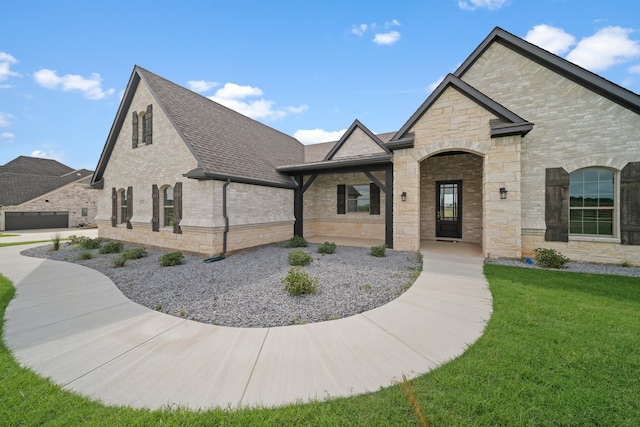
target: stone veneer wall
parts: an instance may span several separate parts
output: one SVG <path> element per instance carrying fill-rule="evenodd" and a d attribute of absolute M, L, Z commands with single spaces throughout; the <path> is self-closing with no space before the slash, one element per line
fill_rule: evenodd
<path fill-rule="evenodd" d="M 640 120 L 637 114 L 577 84 L 498 43 L 493 43 L 462 77 L 463 80 L 525 119 L 535 124 L 533 130 L 522 139 L 521 159 L 522 163 L 522 253 L 528 255 L 535 247 L 553 247 L 573 259 L 612 262 L 640 259 L 640 246 L 619 245 L 618 232 L 611 238 L 594 238 L 571 236 L 568 243 L 544 242 L 545 218 L 545 168 L 563 167 L 569 172 L 583 167 L 602 166 L 614 169 L 619 177 L 619 171 L 627 162 L 640 161 Z"/>
<path fill-rule="evenodd" d="M 375 153 L 384 153 L 384 150 L 375 142 L 360 128 L 356 128 L 336 153 L 334 154 L 333 159 L 347 158 L 356 156 L 369 155 Z"/>
<path fill-rule="evenodd" d="M 5 206 L 2 208 L 3 212 L 68 212 L 69 218 L 69 227 L 76 227 L 80 223 L 91 225 L 97 224 L 94 219 L 97 214 L 97 191 L 89 187 L 88 182 L 78 182 L 66 185 L 60 188 L 17 206 Z M 82 217 L 82 208 L 87 208 L 87 217 Z M 2 222 L 0 229 L 4 230 L 4 222 Z M 4 220 L 4 214 L 2 214 L 2 220 Z"/>
<path fill-rule="evenodd" d="M 304 235 L 308 237 L 319 236 L 376 239 L 385 240 L 385 193 L 380 191 L 380 215 L 371 215 L 367 213 L 353 213 L 337 214 L 337 185 L 341 184 L 352 185 L 370 184 L 370 179 L 363 173 L 351 173 L 347 174 L 319 175 L 304 194 Z M 372 174 L 379 180 L 384 183 L 384 172 L 376 172 Z"/>
<path fill-rule="evenodd" d="M 222 204 L 224 182 L 208 180 L 201 181 L 185 178 L 183 174 L 197 167 L 196 160 L 160 107 L 156 103 L 142 80 L 134 97 L 104 173 L 104 189 L 98 191 L 98 215 L 99 233 L 101 237 L 144 245 L 207 255 L 214 255 L 222 251 L 224 223 Z M 228 235 L 227 250 L 232 251 L 263 244 L 287 240 L 293 233 L 293 190 L 252 185 L 232 183 L 227 189 L 230 231 Z M 151 230 L 152 211 L 152 188 L 154 184 L 161 188 L 169 185 L 174 186 L 176 182 L 183 182 L 183 214 L 181 224 L 182 234 L 174 234 L 171 228 L 162 228 L 158 233 Z M 116 227 L 111 227 L 111 189 L 126 190 L 129 186 L 133 187 L 133 206 L 132 229 L 127 229 L 125 224 L 120 224 Z M 148 104 L 153 104 L 153 143 L 132 148 L 131 138 L 131 111 L 145 111 Z"/>
<path fill-rule="evenodd" d="M 462 180 L 462 236 L 461 241 L 476 243 L 482 243 L 482 190 L 483 168 L 483 157 L 472 154 L 467 153 L 444 156 L 429 157 L 421 162 L 420 175 L 420 187 L 421 191 L 420 206 L 420 232 L 422 240 L 435 240 L 436 190 L 436 181 L 455 180 Z"/>

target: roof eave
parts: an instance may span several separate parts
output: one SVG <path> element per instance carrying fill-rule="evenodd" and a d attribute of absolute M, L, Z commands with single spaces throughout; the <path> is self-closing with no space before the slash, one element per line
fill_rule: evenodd
<path fill-rule="evenodd" d="M 291 174 L 302 173 L 306 174 L 330 170 L 350 169 L 354 167 L 373 166 L 387 165 L 392 163 L 392 154 L 379 155 L 381 156 L 345 159 L 330 161 L 325 161 L 302 164 L 277 167 L 278 172 Z"/>
<path fill-rule="evenodd" d="M 200 167 L 183 174 L 183 176 L 190 179 L 203 180 L 211 180 L 226 181 L 230 180 L 231 182 L 238 183 L 256 185 L 276 188 L 293 189 L 297 188 L 296 184 L 292 181 L 291 183 L 279 182 L 263 181 L 245 177 L 213 173 L 203 171 Z"/>

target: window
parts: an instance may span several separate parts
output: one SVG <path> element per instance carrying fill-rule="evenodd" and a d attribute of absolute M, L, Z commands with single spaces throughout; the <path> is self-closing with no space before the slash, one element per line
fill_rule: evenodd
<path fill-rule="evenodd" d="M 174 191 L 173 187 L 169 186 L 164 189 L 163 194 L 163 226 L 168 227 L 174 225 Z"/>
<path fill-rule="evenodd" d="M 151 104 L 147 106 L 146 111 L 139 112 L 133 111 L 132 114 L 132 147 L 135 148 L 140 144 L 152 144 L 152 106 Z"/>
<path fill-rule="evenodd" d="M 613 171 L 605 168 L 587 168 L 570 173 L 570 223 L 569 230 L 570 234 L 612 236 L 614 231 L 614 196 L 615 192 Z"/>
<path fill-rule="evenodd" d="M 347 193 L 347 212 L 369 212 L 370 206 L 370 184 L 365 184 L 363 185 L 347 185 L 346 191 Z"/>
<path fill-rule="evenodd" d="M 81 208 L 81 216 L 83 217 L 87 217 L 88 215 L 88 208 Z"/>
<path fill-rule="evenodd" d="M 125 190 L 121 190 L 119 195 L 120 207 L 120 214 L 119 223 L 126 223 L 128 218 L 127 214 L 128 214 L 127 208 L 128 204 L 127 195 L 127 191 Z"/>

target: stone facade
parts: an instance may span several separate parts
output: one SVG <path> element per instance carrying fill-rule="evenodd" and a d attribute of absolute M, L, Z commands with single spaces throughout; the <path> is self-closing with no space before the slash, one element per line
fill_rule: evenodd
<path fill-rule="evenodd" d="M 215 255 L 222 251 L 223 243 L 224 221 L 222 206 L 224 181 L 186 179 L 183 175 L 198 166 L 195 158 L 160 107 L 153 110 L 153 144 L 141 144 L 132 149 L 132 132 L 131 117 L 133 111 L 145 111 L 147 106 L 154 103 L 153 97 L 144 84 L 140 82 L 115 144 L 104 173 L 104 188 L 98 191 L 99 214 L 97 218 L 100 237 L 145 245 L 207 255 Z M 227 210 L 230 228 L 227 238 L 227 252 L 245 248 L 289 239 L 293 232 L 293 190 L 246 184 L 232 183 L 227 188 Z M 181 223 L 182 234 L 174 234 L 172 227 L 161 228 L 158 232 L 152 232 L 152 185 L 156 185 L 161 189 L 181 181 L 183 188 L 183 213 Z M 111 225 L 111 200 L 112 188 L 123 192 L 129 187 L 133 188 L 133 215 L 131 219 L 132 229 L 127 229 L 126 224 Z"/>
<path fill-rule="evenodd" d="M 361 129 L 357 126 L 348 138 L 336 153 L 334 154 L 333 159 L 347 158 L 372 154 L 377 153 L 384 153 L 384 150 Z"/>

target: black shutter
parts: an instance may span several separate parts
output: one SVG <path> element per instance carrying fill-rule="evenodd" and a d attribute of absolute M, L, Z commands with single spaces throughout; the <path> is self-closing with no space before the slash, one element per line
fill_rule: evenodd
<path fill-rule="evenodd" d="M 159 231 L 159 215 L 160 211 L 159 196 L 159 190 L 157 185 L 153 184 L 152 187 L 152 231 L 156 232 Z"/>
<path fill-rule="evenodd" d="M 545 183 L 546 188 L 545 195 L 545 220 L 546 224 L 545 241 L 555 241 L 568 242 L 569 232 L 569 186 L 570 178 L 568 173 L 562 168 L 546 168 Z"/>
<path fill-rule="evenodd" d="M 627 245 L 640 245 L 640 162 L 630 162 L 621 170 L 620 195 L 620 221 L 621 243 Z"/>
<path fill-rule="evenodd" d="M 138 145 L 138 116 L 135 110 L 132 114 L 132 148 L 136 148 Z"/>
<path fill-rule="evenodd" d="M 127 229 L 132 229 L 132 226 L 130 221 L 133 215 L 133 190 L 131 186 L 130 185 L 127 189 L 127 210 L 126 225 Z"/>
<path fill-rule="evenodd" d="M 370 215 L 380 215 L 380 190 L 378 186 L 373 183 L 370 183 Z"/>
<path fill-rule="evenodd" d="M 148 144 L 152 144 L 152 106 L 151 104 L 147 106 L 146 112 L 144 117 L 145 125 L 145 143 Z"/>
<path fill-rule="evenodd" d="M 113 187 L 112 190 L 112 212 L 111 221 L 112 227 L 116 227 L 117 225 L 117 213 L 118 209 L 117 196 L 117 191 L 115 187 Z"/>
<path fill-rule="evenodd" d="M 182 234 L 180 226 L 180 222 L 182 217 L 182 182 L 177 182 L 174 187 L 174 193 L 173 191 L 174 201 L 174 219 L 173 232 L 176 234 Z"/>
<path fill-rule="evenodd" d="M 346 210 L 345 208 L 346 206 L 345 196 L 346 194 L 346 186 L 344 185 L 337 185 L 337 214 L 345 214 Z"/>

